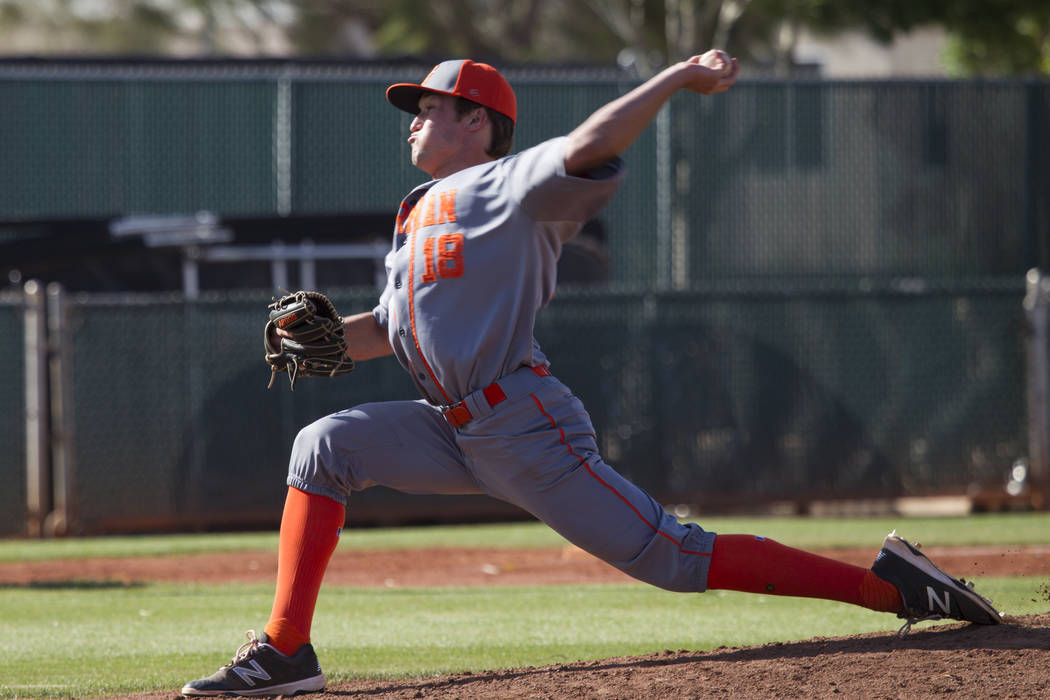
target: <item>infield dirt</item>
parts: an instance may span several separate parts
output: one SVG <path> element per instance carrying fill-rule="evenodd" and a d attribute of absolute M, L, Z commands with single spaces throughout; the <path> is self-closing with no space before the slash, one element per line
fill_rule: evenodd
<path fill-rule="evenodd" d="M 914 630 L 904 638 L 885 633 L 700 651 L 666 650 L 644 656 L 394 681 L 358 680 L 333 684 L 314 698 L 458 698 L 463 700 L 545 698 L 642 698 L 646 699 L 735 697 L 766 698 L 922 698 L 944 696 L 955 698 L 1050 698 L 1050 613 L 1006 618 L 1003 625 L 991 627 L 954 624 Z M 508 550 L 502 549 L 447 549 L 407 551 L 340 551 L 335 555 L 326 576 L 326 584 L 376 587 L 494 585 L 527 585 L 629 581 L 622 573 L 570 546 L 563 549 Z M 174 557 L 151 557 L 0 564 L 0 583 L 13 584 L 67 580 L 245 582 L 274 580 L 277 556 L 272 553 L 244 552 Z M 945 569 L 962 578 L 1013 575 L 1032 577 L 1033 598 L 1050 603 L 1050 547 L 1019 547 L 1005 550 L 996 548 L 926 548 L 926 552 Z M 870 550 L 835 550 L 826 555 L 868 567 L 875 553 Z M 127 696 L 152 700 L 178 697 L 173 691 Z"/>

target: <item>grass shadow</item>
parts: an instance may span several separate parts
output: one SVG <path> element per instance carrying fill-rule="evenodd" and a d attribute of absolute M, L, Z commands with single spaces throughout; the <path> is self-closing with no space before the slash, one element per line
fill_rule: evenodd
<path fill-rule="evenodd" d="M 58 580 L 54 581 L 8 582 L 0 581 L 0 589 L 54 590 L 94 590 L 117 589 L 129 589 L 144 588 L 147 584 L 140 581 L 98 580 Z"/>

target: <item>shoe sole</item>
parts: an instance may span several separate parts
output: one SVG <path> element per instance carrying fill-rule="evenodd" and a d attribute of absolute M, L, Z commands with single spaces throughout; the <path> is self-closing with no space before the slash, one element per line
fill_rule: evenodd
<path fill-rule="evenodd" d="M 979 621 L 967 620 L 979 624 L 1001 624 L 1003 614 L 993 608 L 989 601 L 972 590 L 955 578 L 945 573 L 935 565 L 919 550 L 904 540 L 898 537 L 890 536 L 883 542 L 883 549 L 892 554 L 948 587 L 958 595 L 962 596 L 985 612 L 989 616 L 989 621 Z"/>
<path fill-rule="evenodd" d="M 238 696 L 250 697 L 255 696 L 271 696 L 318 692 L 324 689 L 326 685 L 326 677 L 322 674 L 311 678 L 278 685 L 267 686 L 259 689 L 249 689 L 234 691 L 230 690 L 220 691 L 205 691 L 184 687 L 180 694 L 184 697 Z"/>

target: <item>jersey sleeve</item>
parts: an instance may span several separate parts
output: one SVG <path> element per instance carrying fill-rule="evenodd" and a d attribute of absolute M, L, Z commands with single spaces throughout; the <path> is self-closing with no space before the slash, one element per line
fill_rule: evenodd
<path fill-rule="evenodd" d="M 564 159 L 567 137 L 562 136 L 537 145 L 505 160 L 504 165 L 512 195 L 529 215 L 539 222 L 560 222 L 569 221 L 582 224 L 595 217 L 616 192 L 626 173 L 626 167 L 619 157 L 580 176 L 570 175 L 565 172 Z"/>

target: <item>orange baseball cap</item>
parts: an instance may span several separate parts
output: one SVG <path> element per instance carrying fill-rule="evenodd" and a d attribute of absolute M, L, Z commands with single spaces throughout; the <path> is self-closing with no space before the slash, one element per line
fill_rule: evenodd
<path fill-rule="evenodd" d="M 490 65 L 469 60 L 451 60 L 440 63 L 434 67 L 421 84 L 402 83 L 391 85 L 386 92 L 386 97 L 391 104 L 414 115 L 419 112 L 418 100 L 425 93 L 435 93 L 461 97 L 490 108 L 516 121 L 517 104 L 513 90 L 504 77 Z"/>

